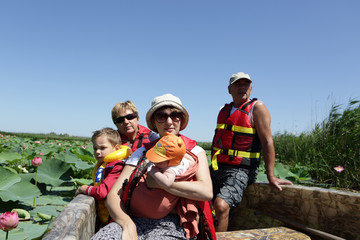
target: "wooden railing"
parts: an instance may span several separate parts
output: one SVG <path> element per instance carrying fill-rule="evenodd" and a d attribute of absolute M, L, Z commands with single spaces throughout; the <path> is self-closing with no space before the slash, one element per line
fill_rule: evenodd
<path fill-rule="evenodd" d="M 53 227 L 42 239 L 49 240 L 88 240 L 94 235 L 95 231 L 95 221 L 96 217 L 95 204 L 95 198 L 81 194 L 75 197 L 57 217 L 53 223 Z"/>

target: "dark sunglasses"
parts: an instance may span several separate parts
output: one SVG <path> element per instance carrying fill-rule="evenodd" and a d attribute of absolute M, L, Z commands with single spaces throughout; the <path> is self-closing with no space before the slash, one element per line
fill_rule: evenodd
<path fill-rule="evenodd" d="M 155 118 L 155 120 L 159 123 L 163 123 L 170 117 L 174 122 L 178 122 L 180 121 L 183 114 L 180 112 L 174 111 L 169 114 L 168 114 L 164 112 L 160 112 L 156 113 Z"/>
<path fill-rule="evenodd" d="M 132 114 L 124 115 L 126 116 L 121 116 L 117 118 L 116 118 L 115 122 L 118 123 L 123 123 L 125 121 L 125 117 L 127 120 L 131 120 L 137 117 L 137 115 L 133 113 Z"/>

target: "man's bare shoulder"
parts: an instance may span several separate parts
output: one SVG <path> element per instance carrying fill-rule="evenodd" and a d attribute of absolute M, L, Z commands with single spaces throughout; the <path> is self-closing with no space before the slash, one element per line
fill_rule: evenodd
<path fill-rule="evenodd" d="M 268 110 L 264 102 L 260 101 L 257 101 L 255 105 L 254 106 L 253 110 L 254 114 L 260 114 L 264 113 L 262 114 L 268 113 Z"/>

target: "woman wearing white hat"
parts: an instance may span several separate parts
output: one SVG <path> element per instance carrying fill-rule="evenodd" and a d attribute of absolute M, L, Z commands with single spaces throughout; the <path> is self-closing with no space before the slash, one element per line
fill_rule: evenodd
<path fill-rule="evenodd" d="M 205 215 L 206 221 L 210 230 L 210 235 L 214 236 L 215 233 L 212 221 L 209 216 L 210 207 L 208 205 L 208 201 L 212 199 L 212 185 L 205 151 L 194 141 L 178 133 L 187 127 L 189 119 L 189 114 L 178 98 L 170 94 L 164 94 L 153 99 L 152 104 L 146 115 L 147 124 L 149 129 L 159 133 L 160 137 L 164 137 L 166 132 L 179 136 L 184 142 L 188 153 L 198 159 L 198 168 L 196 172 L 194 181 L 187 181 L 175 182 L 168 188 L 161 189 L 149 175 L 140 175 L 145 179 L 143 182 L 147 187 L 140 189 L 139 183 L 132 189 L 126 188 L 122 189 L 124 181 L 130 178 L 130 183 L 135 182 L 131 176 L 133 172 L 139 173 L 142 166 L 146 150 L 151 146 L 139 148 L 127 161 L 125 168 L 111 190 L 107 197 L 107 204 L 111 217 L 115 222 L 108 225 L 99 231 L 92 239 L 171 239 L 189 239 L 189 232 L 185 226 L 180 224 L 180 218 L 181 214 L 176 214 L 175 209 L 168 209 L 161 207 L 164 203 L 164 198 L 171 202 L 171 196 L 180 197 L 184 199 L 197 201 Z M 192 231 L 191 239 L 194 235 Z M 197 239 L 201 239 L 198 235 Z M 137 165 L 141 167 L 136 168 Z"/>

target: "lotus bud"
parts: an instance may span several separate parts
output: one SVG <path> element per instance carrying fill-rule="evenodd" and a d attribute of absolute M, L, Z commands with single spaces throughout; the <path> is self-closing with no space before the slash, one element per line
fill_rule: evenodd
<path fill-rule="evenodd" d="M 37 167 L 42 164 L 42 159 L 40 157 L 36 157 L 32 159 L 31 164 L 36 167 Z"/>
<path fill-rule="evenodd" d="M 18 214 L 15 212 L 6 212 L 0 215 L 0 229 L 6 232 L 11 230 L 17 227 L 17 226 L 19 222 Z"/>

